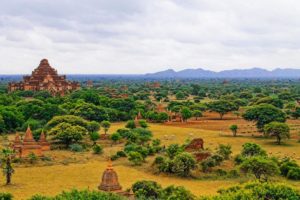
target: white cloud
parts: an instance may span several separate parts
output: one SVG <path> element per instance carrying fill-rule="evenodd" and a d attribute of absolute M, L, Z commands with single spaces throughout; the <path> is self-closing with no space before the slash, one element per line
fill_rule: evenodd
<path fill-rule="evenodd" d="M 218 71 L 226 69 L 255 67 L 259 66 L 269 69 L 280 67 L 295 67 L 300 66 L 300 38 L 300 2 L 296 0 L 254 0 L 250 1 L 230 0 L 115 0 L 89 0 L 85 1 L 75 0 L 12 0 L 0 3 L 0 73 L 30 73 L 32 69 L 38 65 L 40 59 L 45 57 L 49 59 L 50 63 L 62 73 L 140 73 L 151 72 L 171 68 L 178 70 L 190 67 L 196 68 L 201 67 Z"/>

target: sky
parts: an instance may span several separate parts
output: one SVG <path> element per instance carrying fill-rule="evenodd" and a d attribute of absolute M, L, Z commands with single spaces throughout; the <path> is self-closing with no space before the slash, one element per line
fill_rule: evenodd
<path fill-rule="evenodd" d="M 260 67 L 271 70 L 277 68 L 300 68 L 300 0 L 294 0 L 154 0 L 7 0 L 0 0 L 0 74 L 27 74 L 37 67 L 42 58 L 47 58 L 51 66 L 57 69 L 59 73 L 70 74 L 136 74 L 154 72 L 169 69 L 180 70 L 188 68 L 202 68 L 215 71 L 230 69 Z"/>

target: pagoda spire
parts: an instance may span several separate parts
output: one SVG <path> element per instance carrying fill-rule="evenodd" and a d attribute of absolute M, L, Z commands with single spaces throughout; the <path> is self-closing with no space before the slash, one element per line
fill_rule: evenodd
<path fill-rule="evenodd" d="M 25 134 L 24 141 L 25 142 L 34 142 L 35 141 L 33 137 L 32 132 L 29 125 L 28 126 Z"/>

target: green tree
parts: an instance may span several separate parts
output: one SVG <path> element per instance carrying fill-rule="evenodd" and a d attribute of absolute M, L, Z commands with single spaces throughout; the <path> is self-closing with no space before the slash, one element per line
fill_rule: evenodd
<path fill-rule="evenodd" d="M 225 160 L 227 160 L 231 157 L 230 156 L 232 153 L 231 145 L 227 144 L 228 145 L 220 144 L 217 150 L 217 153 L 222 156 Z"/>
<path fill-rule="evenodd" d="M 122 137 L 121 136 L 118 132 L 114 133 L 110 136 L 110 138 L 114 143 L 116 143 L 120 140 L 121 140 Z"/>
<path fill-rule="evenodd" d="M 223 119 L 223 116 L 229 112 L 238 110 L 238 106 L 231 102 L 226 100 L 217 100 L 219 101 L 214 101 L 207 104 L 208 108 L 210 111 L 219 113 L 220 117 L 220 119 Z"/>
<path fill-rule="evenodd" d="M 202 197 L 199 199 L 202 200 L 251 200 L 255 199 L 260 200 L 284 200 L 282 199 L 289 200 L 295 200 L 300 199 L 300 192 L 286 185 L 270 183 L 268 182 L 260 183 L 256 182 L 254 183 L 249 183 L 244 185 L 231 187 L 227 189 L 223 189 L 219 191 L 219 195 L 216 196 Z"/>
<path fill-rule="evenodd" d="M 2 116 L 0 114 L 0 133 L 4 133 L 6 131 L 5 127 L 5 123 Z"/>
<path fill-rule="evenodd" d="M 256 123 L 256 125 L 259 131 L 263 131 L 263 127 L 267 124 L 275 121 L 280 122 L 284 122 L 286 121 L 286 117 L 285 113 L 278 108 L 274 107 L 273 105 L 265 104 L 260 104 L 262 105 L 255 106 L 248 109 L 246 111 L 243 115 L 243 118 L 246 120 L 251 121 L 255 121 Z"/>
<path fill-rule="evenodd" d="M 181 115 L 184 122 L 185 120 L 185 123 L 188 119 L 192 117 L 192 113 L 190 109 L 187 107 L 182 107 L 181 111 Z"/>
<path fill-rule="evenodd" d="M 196 110 L 194 111 L 193 111 L 192 115 L 193 113 L 193 115 L 196 119 L 197 121 L 199 117 L 202 117 L 202 112 L 200 110 Z"/>
<path fill-rule="evenodd" d="M 83 139 L 83 136 L 87 134 L 88 132 L 84 127 L 77 125 L 72 125 L 68 123 L 64 122 L 63 122 L 54 127 L 49 131 L 49 135 L 54 135 L 54 139 L 56 139 L 60 141 L 66 145 L 67 147 L 71 144 L 75 142 L 77 142 Z"/>
<path fill-rule="evenodd" d="M 182 186 L 175 186 L 171 185 L 163 189 L 160 200 L 161 199 L 172 200 L 193 200 L 197 199 L 193 194 Z"/>
<path fill-rule="evenodd" d="M 93 146 L 96 145 L 96 141 L 100 138 L 100 136 L 98 132 L 90 132 L 89 135 L 90 139 L 93 143 Z"/>
<path fill-rule="evenodd" d="M 264 130 L 264 131 L 267 135 L 272 137 L 276 137 L 277 141 L 277 142 L 280 146 L 281 142 L 281 140 L 285 138 L 290 138 L 290 129 L 288 125 L 284 123 L 278 122 L 272 122 L 270 123 L 265 125 Z"/>
<path fill-rule="evenodd" d="M 129 120 L 126 125 L 125 127 L 129 129 L 135 129 L 136 127 L 136 125 L 134 121 L 133 120 Z"/>
<path fill-rule="evenodd" d="M 238 126 L 234 124 L 235 125 L 231 125 L 229 128 L 232 132 L 234 137 L 236 137 L 238 128 Z"/>
<path fill-rule="evenodd" d="M 245 159 L 240 166 L 240 170 L 245 173 L 250 173 L 254 175 L 258 180 L 269 180 L 267 179 L 271 176 L 278 175 L 280 172 L 278 165 L 272 160 L 264 157 L 252 157 Z"/>
<path fill-rule="evenodd" d="M 132 190 L 134 194 L 137 199 L 144 199 L 155 200 L 160 198 L 161 194 L 162 187 L 157 183 L 153 181 L 148 181 L 144 180 L 142 181 L 138 181 L 132 185 Z"/>
<path fill-rule="evenodd" d="M 38 195 L 36 195 L 30 198 L 29 200 L 127 200 L 127 198 L 118 195 L 113 193 L 104 192 L 87 190 L 79 190 L 73 189 L 72 191 L 68 191 L 68 192 L 65 191 L 60 194 L 59 194 L 54 197 L 50 197 Z"/>
<path fill-rule="evenodd" d="M 128 160 L 130 161 L 135 165 L 141 165 L 144 160 L 143 156 L 138 152 L 134 151 L 132 151 L 128 153 Z"/>
<path fill-rule="evenodd" d="M 187 177 L 190 176 L 191 170 L 196 168 L 196 161 L 194 157 L 190 154 L 185 152 L 183 153 L 181 153 L 175 156 L 173 162 L 174 164 L 172 168 L 172 171 L 176 174 L 183 177 Z"/>
<path fill-rule="evenodd" d="M 13 150 L 9 148 L 4 148 L 6 149 L 2 149 L 1 154 L 1 164 L 3 172 L 6 178 L 6 185 L 12 184 L 11 183 L 11 179 L 12 175 L 14 172 L 15 171 L 12 164 L 12 159 L 14 155 L 15 155 Z"/>
<path fill-rule="evenodd" d="M 183 152 L 184 151 L 183 148 L 184 147 L 182 147 L 178 144 L 173 144 L 169 145 L 166 149 L 166 152 L 169 158 L 172 159 L 178 154 Z"/>
<path fill-rule="evenodd" d="M 109 129 L 111 125 L 112 124 L 108 121 L 103 121 L 102 120 L 101 125 L 104 130 L 105 134 L 107 134 L 107 132 Z"/>
<path fill-rule="evenodd" d="M 246 143 L 242 146 L 242 150 L 241 155 L 245 157 L 249 157 L 258 156 L 266 157 L 267 155 L 266 151 L 265 150 L 261 148 L 261 146 L 255 143 Z"/>

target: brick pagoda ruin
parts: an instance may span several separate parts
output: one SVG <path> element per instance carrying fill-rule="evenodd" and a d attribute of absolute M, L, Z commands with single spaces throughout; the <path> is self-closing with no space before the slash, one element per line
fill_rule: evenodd
<path fill-rule="evenodd" d="M 26 91 L 47 91 L 52 95 L 59 95 L 64 96 L 67 92 L 77 90 L 80 88 L 80 84 L 77 82 L 73 82 L 66 80 L 66 76 L 64 75 L 58 75 L 57 71 L 49 65 L 48 60 L 43 58 L 40 62 L 39 66 L 34 70 L 30 76 L 25 76 L 23 77 L 23 81 L 19 82 L 13 82 L 9 83 L 8 88 L 9 91 L 12 92 L 17 90 Z"/>
<path fill-rule="evenodd" d="M 40 137 L 39 142 L 35 141 L 35 140 L 33 137 L 30 127 L 28 127 L 25 134 L 23 141 L 21 139 L 19 134 L 17 132 L 15 139 L 13 143 L 13 149 L 17 152 L 17 156 L 21 158 L 22 158 L 26 157 L 32 153 L 36 155 L 37 156 L 42 156 L 42 152 L 45 151 L 50 150 L 50 145 L 47 141 L 44 132 L 41 133 Z"/>
<path fill-rule="evenodd" d="M 104 191 L 109 192 L 122 193 L 122 189 L 121 185 L 120 185 L 118 180 L 118 176 L 114 169 L 113 168 L 112 163 L 110 158 L 109 161 L 108 165 L 106 169 L 103 173 L 101 182 L 99 186 L 98 185 L 98 189 Z"/>

